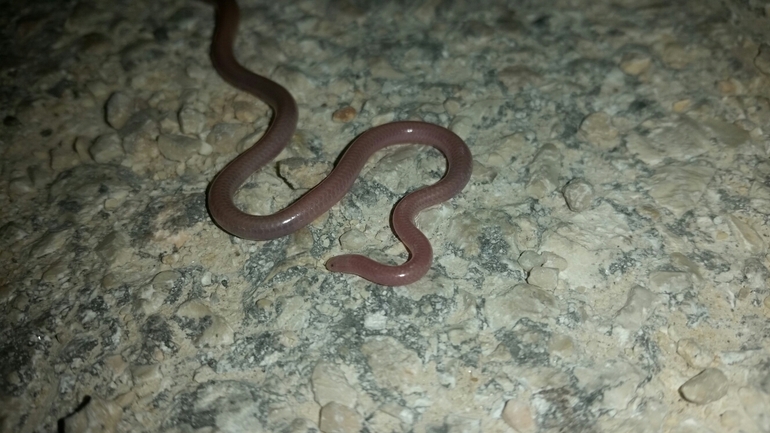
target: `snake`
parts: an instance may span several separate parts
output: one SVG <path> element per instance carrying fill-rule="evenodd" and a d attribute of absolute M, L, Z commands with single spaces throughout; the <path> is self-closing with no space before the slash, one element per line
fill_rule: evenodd
<path fill-rule="evenodd" d="M 329 271 L 353 274 L 382 286 L 404 286 L 420 280 L 431 268 L 433 252 L 429 239 L 415 226 L 415 219 L 422 210 L 448 200 L 463 190 L 471 177 L 472 167 L 472 155 L 466 143 L 452 131 L 441 126 L 421 121 L 396 121 L 376 126 L 359 135 L 346 149 L 330 173 L 318 184 L 284 209 L 270 215 L 253 215 L 240 210 L 234 202 L 235 194 L 251 175 L 270 163 L 289 143 L 296 129 L 298 120 L 298 107 L 290 92 L 279 84 L 246 68 L 235 59 L 234 48 L 240 12 L 236 0 L 213 0 L 216 12 L 215 26 L 210 47 L 210 59 L 215 70 L 228 84 L 265 102 L 273 111 L 272 119 L 263 135 L 250 147 L 235 157 L 211 181 L 207 195 L 208 210 L 215 224 L 230 234 L 243 239 L 264 241 L 284 237 L 306 226 L 326 212 L 349 191 L 368 159 L 376 152 L 388 146 L 403 144 L 418 144 L 430 146 L 440 151 L 446 159 L 447 167 L 443 176 L 438 182 L 411 192 L 398 201 L 391 214 L 391 228 L 408 252 L 410 257 L 401 265 L 384 264 L 359 254 L 344 254 L 327 259 L 326 267 Z"/>

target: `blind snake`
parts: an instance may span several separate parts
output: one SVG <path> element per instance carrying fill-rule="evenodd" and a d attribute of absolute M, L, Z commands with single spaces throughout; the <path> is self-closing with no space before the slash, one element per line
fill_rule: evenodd
<path fill-rule="evenodd" d="M 361 255 L 347 254 L 333 257 L 326 262 L 327 270 L 355 274 L 380 285 L 397 286 L 410 284 L 422 278 L 430 268 L 433 254 L 430 242 L 414 224 L 417 214 L 424 209 L 447 200 L 462 190 L 469 180 L 472 169 L 472 158 L 469 148 L 457 135 L 445 128 L 429 123 L 413 121 L 397 121 L 372 128 L 360 135 L 347 149 L 334 168 L 324 180 L 289 206 L 271 215 L 258 216 L 245 213 L 234 204 L 234 195 L 250 175 L 273 160 L 289 142 L 295 131 L 298 118 L 298 108 L 292 96 L 285 88 L 269 79 L 251 72 L 236 61 L 233 49 L 239 18 L 239 9 L 235 0 L 216 0 L 216 23 L 211 45 L 210 57 L 215 69 L 224 80 L 234 87 L 254 95 L 269 105 L 274 113 L 272 121 L 261 139 L 229 163 L 212 181 L 208 193 L 208 206 L 211 216 L 217 225 L 230 234 L 249 240 L 270 240 L 290 234 L 304 227 L 328 210 L 342 198 L 351 187 L 369 157 L 379 150 L 391 145 L 412 143 L 432 146 L 442 152 L 447 161 L 446 173 L 439 182 L 410 193 L 400 200 L 394 208 L 391 219 L 393 231 L 410 253 L 408 260 L 399 266 L 385 265 Z"/>

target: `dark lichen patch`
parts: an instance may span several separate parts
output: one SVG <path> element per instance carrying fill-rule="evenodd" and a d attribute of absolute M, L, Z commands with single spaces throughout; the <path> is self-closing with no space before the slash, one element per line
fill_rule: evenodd
<path fill-rule="evenodd" d="M 621 252 L 619 257 L 612 262 L 607 268 L 607 274 L 611 275 L 620 274 L 626 274 L 631 270 L 637 267 L 641 264 L 637 258 L 634 253 L 628 252 Z"/>
<path fill-rule="evenodd" d="M 198 337 L 208 328 L 212 325 L 213 321 L 212 316 L 208 315 L 200 318 L 191 318 L 175 316 L 172 319 L 186 335 L 189 339 L 194 340 Z"/>
<path fill-rule="evenodd" d="M 480 252 L 478 259 L 481 266 L 487 271 L 499 273 L 506 273 L 509 269 L 509 265 L 501 261 L 508 256 L 510 246 L 501 231 L 500 227 L 485 227 L 482 232 L 479 242 L 480 246 Z"/>
<path fill-rule="evenodd" d="M 494 334 L 495 336 L 509 351 L 514 360 L 519 364 L 535 366 L 543 366 L 549 364 L 550 355 L 548 351 L 547 344 L 551 334 L 547 326 L 525 318 L 520 320 L 510 329 L 502 329 Z"/>
<path fill-rule="evenodd" d="M 156 357 L 154 352 L 157 350 L 169 355 L 173 355 L 178 351 L 178 347 L 174 340 L 174 334 L 166 319 L 159 315 L 150 315 L 145 321 L 141 327 L 141 331 L 143 338 L 139 358 L 148 363 L 152 363 Z"/>
<path fill-rule="evenodd" d="M 548 431 L 569 432 L 580 432 L 591 433 L 600 431 L 595 427 L 596 419 L 590 409 L 593 402 L 600 398 L 602 394 L 588 395 L 579 393 L 569 387 L 547 389 L 539 392 L 533 396 L 538 408 L 537 423 L 540 427 Z"/>
<path fill-rule="evenodd" d="M 264 371 L 271 367 L 266 362 L 267 358 L 284 352 L 284 347 L 280 344 L 277 333 L 272 332 L 263 332 L 259 334 L 245 336 L 236 340 L 232 346 L 230 351 L 218 364 L 218 368 L 220 372 L 237 370 L 245 370 L 258 368 Z"/>

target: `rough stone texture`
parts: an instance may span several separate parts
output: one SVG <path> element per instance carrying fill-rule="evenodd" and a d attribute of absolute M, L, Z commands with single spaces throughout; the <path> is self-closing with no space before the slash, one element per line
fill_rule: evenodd
<path fill-rule="evenodd" d="M 446 164 L 438 152 L 417 146 L 392 147 L 375 155 L 343 201 L 309 226 L 283 239 L 260 243 L 231 238 L 209 220 L 205 190 L 218 171 L 265 132 L 271 115 L 267 105 L 227 85 L 211 67 L 208 48 L 215 10 L 205 1 L 57 1 L 0 4 L 0 280 L 0 432 L 105 431 L 128 432 L 315 432 L 320 431 L 421 432 L 766 432 L 770 431 L 770 261 L 767 254 L 770 235 L 770 8 L 761 1 L 562 0 L 535 2 L 420 0 L 412 2 L 243 0 L 236 55 L 246 66 L 285 85 L 299 103 L 298 131 L 276 161 L 250 178 L 236 196 L 242 209 L 265 214 L 286 206 L 325 175 L 348 143 L 372 125 L 417 118 L 449 127 L 466 140 L 474 155 L 473 178 L 460 195 L 421 214 L 416 221 L 432 242 L 435 258 L 428 277 L 406 288 L 382 288 L 355 277 L 328 273 L 322 264 L 334 254 L 359 252 L 393 264 L 408 256 L 387 225 L 393 206 L 405 192 L 440 179 Z"/>

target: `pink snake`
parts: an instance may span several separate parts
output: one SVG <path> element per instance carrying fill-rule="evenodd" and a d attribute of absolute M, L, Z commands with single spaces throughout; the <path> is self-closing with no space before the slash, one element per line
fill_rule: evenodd
<path fill-rule="evenodd" d="M 355 274 L 380 285 L 393 286 L 407 285 L 420 279 L 427 273 L 431 265 L 433 254 L 430 242 L 414 224 L 417 214 L 425 208 L 444 202 L 462 190 L 470 179 L 472 168 L 472 158 L 469 148 L 457 135 L 445 128 L 432 124 L 413 121 L 398 121 L 375 127 L 360 135 L 347 149 L 329 175 L 315 187 L 289 206 L 271 215 L 260 216 L 244 213 L 233 203 L 234 195 L 249 176 L 274 159 L 288 143 L 295 131 L 298 118 L 298 108 L 292 96 L 285 88 L 269 79 L 251 72 L 238 63 L 234 56 L 233 47 L 239 19 L 239 9 L 235 0 L 216 0 L 217 13 L 216 24 L 211 46 L 211 59 L 214 67 L 222 78 L 232 86 L 252 94 L 269 105 L 274 111 L 272 122 L 261 139 L 229 163 L 213 180 L 208 191 L 208 207 L 213 220 L 223 229 L 234 236 L 254 240 L 267 240 L 286 236 L 306 226 L 337 203 L 351 187 L 369 157 L 379 150 L 391 145 L 413 143 L 429 145 L 439 150 L 447 159 L 447 170 L 442 179 L 436 183 L 408 194 L 397 203 L 392 215 L 392 230 L 409 251 L 410 257 L 405 263 L 395 266 L 385 265 L 361 255 L 347 254 L 333 257 L 326 262 L 327 270 Z"/>

